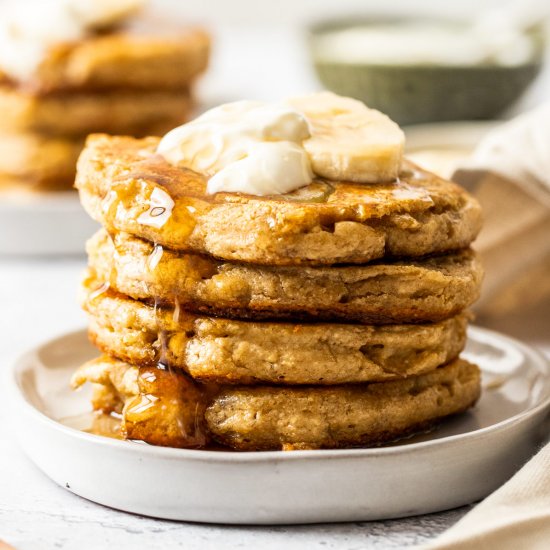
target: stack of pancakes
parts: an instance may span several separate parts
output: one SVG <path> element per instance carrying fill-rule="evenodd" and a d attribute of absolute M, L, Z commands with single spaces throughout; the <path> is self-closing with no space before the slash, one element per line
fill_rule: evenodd
<path fill-rule="evenodd" d="M 138 28 L 136 23 L 133 27 L 116 29 L 91 35 L 79 42 L 63 43 L 48 49 L 38 69 L 26 81 L 17 81 L 0 71 L 0 188 L 57 190 L 70 188 L 74 181 L 75 165 L 87 134 L 100 131 L 139 136 L 159 135 L 188 119 L 190 107 L 190 88 L 196 76 L 206 68 L 210 39 L 200 30 L 181 30 L 164 33 L 153 25 L 148 28 Z"/>
<path fill-rule="evenodd" d="M 480 227 L 480 210 L 476 201 L 461 188 L 405 161 L 397 182 L 368 185 L 320 180 L 286 195 L 262 197 L 232 193 L 207 194 L 205 176 L 169 164 L 155 152 L 159 140 L 94 135 L 90 137 L 78 164 L 77 185 L 85 209 L 105 227 L 88 242 L 89 266 L 83 285 L 82 303 L 90 318 L 90 338 L 104 355 L 82 366 L 73 377 L 75 387 L 89 380 L 94 384 L 93 407 L 103 413 L 121 416 L 120 436 L 165 446 L 200 447 L 214 443 L 241 450 L 331 448 L 378 444 L 431 428 L 443 418 L 470 408 L 480 395 L 479 368 L 458 357 L 465 343 L 469 306 L 478 296 L 482 273 L 476 255 L 469 247 Z"/>

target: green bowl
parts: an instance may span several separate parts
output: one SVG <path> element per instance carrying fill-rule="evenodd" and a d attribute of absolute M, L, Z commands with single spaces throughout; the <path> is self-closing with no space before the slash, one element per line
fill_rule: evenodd
<path fill-rule="evenodd" d="M 310 50 L 317 74 L 324 86 L 338 94 L 356 98 L 385 113 L 401 125 L 440 121 L 489 119 L 496 118 L 516 101 L 536 77 L 542 66 L 543 34 L 536 30 L 528 34 L 535 45 L 535 54 L 524 64 L 510 66 L 491 64 L 466 65 L 461 66 L 422 64 L 415 65 L 403 64 L 344 63 L 323 60 L 318 53 L 318 39 L 325 33 L 360 25 L 396 24 L 419 20 L 400 18 L 359 19 L 327 22 L 314 26 L 310 32 Z M 446 26 L 450 22 L 440 21 Z"/>

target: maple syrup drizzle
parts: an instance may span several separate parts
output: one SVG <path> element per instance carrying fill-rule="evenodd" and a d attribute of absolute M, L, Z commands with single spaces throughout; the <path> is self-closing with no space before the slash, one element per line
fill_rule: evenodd
<path fill-rule="evenodd" d="M 172 325 L 177 327 L 184 312 L 176 295 L 172 297 L 170 309 L 160 301 L 149 283 L 148 294 L 154 298 L 153 306 L 159 350 L 156 367 L 141 368 L 138 379 L 139 395 L 124 407 L 125 427 L 128 437 L 132 439 L 133 427 L 142 422 L 148 422 L 154 416 L 157 422 L 166 422 L 166 432 L 171 432 L 175 429 L 179 432 L 171 435 L 171 441 L 176 441 L 180 447 L 203 448 L 209 442 L 205 426 L 204 413 L 206 406 L 206 395 L 202 387 L 193 380 L 181 369 L 172 369 L 171 364 L 171 353 L 169 347 L 170 333 L 166 326 L 170 315 Z M 154 273 L 162 259 L 164 252 L 162 245 L 155 243 L 146 263 L 146 282 L 154 279 Z"/>
<path fill-rule="evenodd" d="M 88 297 L 88 300 L 92 301 L 108 291 L 110 288 L 111 284 L 107 281 L 108 282 L 104 282 L 90 293 Z"/>
<path fill-rule="evenodd" d="M 121 424 L 122 418 L 120 414 L 114 413 L 105 413 L 101 411 L 88 411 L 88 412 L 61 418 L 59 420 L 61 424 L 88 433 L 116 439 L 123 439 L 121 431 Z"/>
<path fill-rule="evenodd" d="M 206 194 L 207 177 L 185 168 L 171 165 L 160 155 L 142 151 L 145 158 L 135 163 L 132 169 L 121 177 L 120 185 L 115 181 L 103 200 L 102 205 L 104 216 L 114 226 L 127 229 L 142 237 L 151 238 L 152 234 L 169 246 L 183 246 L 192 234 L 200 217 L 217 203 L 239 203 L 258 200 L 258 197 L 239 193 L 226 193 Z M 421 184 L 433 176 L 418 170 L 413 164 L 407 163 L 403 166 L 400 176 L 394 181 L 383 184 L 372 185 L 349 182 L 333 182 L 319 178 L 308 185 L 290 193 L 264 196 L 261 200 L 275 203 L 288 202 L 307 204 L 319 203 L 345 207 L 355 204 L 349 211 L 357 221 L 389 214 L 387 205 L 393 201 L 399 201 L 407 211 L 412 207 L 424 210 L 433 206 L 434 200 L 430 191 Z M 136 208 L 135 194 L 148 198 L 147 210 Z M 266 220 L 273 228 L 277 222 L 276 218 Z"/>

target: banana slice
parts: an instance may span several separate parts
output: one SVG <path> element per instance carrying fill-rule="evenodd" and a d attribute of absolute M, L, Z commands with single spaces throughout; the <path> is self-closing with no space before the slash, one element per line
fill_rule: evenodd
<path fill-rule="evenodd" d="M 332 180 L 371 183 L 391 181 L 397 178 L 401 165 L 405 138 L 403 132 L 396 123 L 380 112 L 369 108 L 361 102 L 350 98 L 339 96 L 330 92 L 322 92 L 288 99 L 286 103 L 303 115 L 310 125 L 311 137 L 302 143 L 310 158 L 313 170 L 317 175 Z"/>
<path fill-rule="evenodd" d="M 70 11 L 77 17 L 82 24 L 88 28 L 97 29 L 106 28 L 119 23 L 143 9 L 147 0 L 66 0 L 65 4 Z"/>

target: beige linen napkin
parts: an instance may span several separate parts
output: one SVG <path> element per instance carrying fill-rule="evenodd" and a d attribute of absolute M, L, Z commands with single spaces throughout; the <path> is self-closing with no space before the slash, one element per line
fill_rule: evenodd
<path fill-rule="evenodd" d="M 542 298 L 550 296 L 550 103 L 497 128 L 482 141 L 468 164 L 455 172 L 453 179 L 468 188 L 479 200 L 484 210 L 485 224 L 476 246 L 483 258 L 486 272 L 485 288 L 477 308 L 479 323 L 492 325 L 491 321 L 509 315 L 522 315 L 530 303 L 541 302 Z M 466 515 L 454 526 L 426 547 L 431 550 L 550 550 L 550 442 L 509 481 Z M 534 321 L 539 324 L 549 321 L 550 310 L 542 309 Z M 550 332 L 546 337 L 550 345 Z"/>
<path fill-rule="evenodd" d="M 548 444 L 510 480 L 467 514 L 456 524 L 427 546 L 425 550 L 548 550 L 550 546 L 550 444 Z"/>
<path fill-rule="evenodd" d="M 475 309 L 484 317 L 500 316 L 534 303 L 550 294 L 550 102 L 493 130 L 479 145 L 468 164 L 456 171 L 452 178 L 473 193 L 482 204 L 485 220 L 483 229 L 474 247 L 481 253 L 486 273 L 481 299 Z"/>

